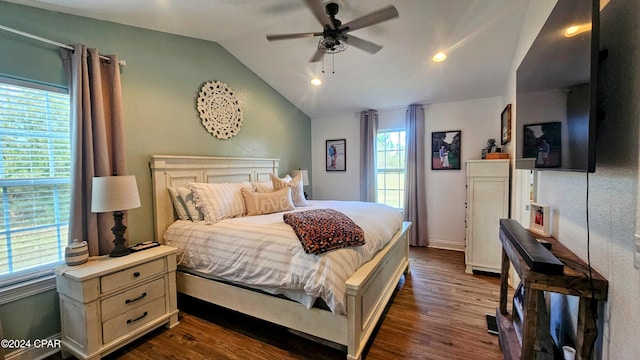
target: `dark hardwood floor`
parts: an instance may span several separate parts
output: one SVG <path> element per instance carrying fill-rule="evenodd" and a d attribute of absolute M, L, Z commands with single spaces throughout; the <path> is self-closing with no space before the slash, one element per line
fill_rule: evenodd
<path fill-rule="evenodd" d="M 464 272 L 464 254 L 460 252 L 423 248 L 411 248 L 411 273 L 399 285 L 395 295 L 364 354 L 365 360 L 416 359 L 502 359 L 497 336 L 488 334 L 485 313 L 495 314 L 499 296 L 499 277 L 484 275 L 471 275 Z M 126 360 L 143 359 L 346 359 L 344 349 L 337 345 L 323 345 L 290 333 L 286 329 L 213 306 L 192 298 L 180 297 L 178 303 L 180 311 L 180 324 L 172 329 L 161 328 L 108 356 L 108 358 Z"/>

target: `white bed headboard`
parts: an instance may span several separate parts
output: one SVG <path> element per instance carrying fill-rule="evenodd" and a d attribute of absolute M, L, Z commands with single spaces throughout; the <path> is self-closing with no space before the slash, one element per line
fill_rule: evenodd
<path fill-rule="evenodd" d="M 183 186 L 188 182 L 212 183 L 270 181 L 270 174 L 278 175 L 279 159 L 214 157 L 202 156 L 152 155 L 150 159 L 150 164 L 152 183 L 155 241 L 164 243 L 163 235 L 168 226 L 174 222 L 176 218 L 172 203 L 167 188 L 172 187 Z"/>

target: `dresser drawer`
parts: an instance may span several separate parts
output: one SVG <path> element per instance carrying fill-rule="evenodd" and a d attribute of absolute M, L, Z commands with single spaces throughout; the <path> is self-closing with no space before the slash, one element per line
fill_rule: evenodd
<path fill-rule="evenodd" d="M 159 278 L 159 279 L 143 284 L 132 289 L 107 298 L 101 301 L 101 310 L 103 322 L 128 311 L 133 308 L 151 302 L 151 301 L 164 296 L 165 292 L 164 278 Z"/>
<path fill-rule="evenodd" d="M 105 293 L 127 285 L 134 281 L 136 281 L 151 277 L 155 275 L 163 273 L 165 270 L 165 259 L 158 259 L 153 261 L 129 268 L 100 278 L 101 293 Z"/>
<path fill-rule="evenodd" d="M 147 323 L 156 319 L 165 313 L 165 298 L 163 297 L 152 301 L 152 302 L 138 306 L 130 310 L 125 313 L 103 322 L 103 343 L 106 344 L 125 334 L 138 328 Z"/>

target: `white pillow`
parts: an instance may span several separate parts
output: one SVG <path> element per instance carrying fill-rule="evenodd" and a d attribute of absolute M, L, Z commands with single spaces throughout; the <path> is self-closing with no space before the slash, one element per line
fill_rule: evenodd
<path fill-rule="evenodd" d="M 288 187 L 292 188 L 291 189 L 291 196 L 295 207 L 305 206 L 309 206 L 309 205 L 304 195 L 302 180 L 302 173 L 298 173 L 290 182 L 286 182 L 271 174 L 271 178 L 273 185 L 274 189 L 277 190 Z"/>
<path fill-rule="evenodd" d="M 182 200 L 185 205 L 185 207 L 189 216 L 192 221 L 200 221 L 204 220 L 204 216 L 201 211 L 197 208 L 196 203 L 194 199 L 194 196 L 191 190 L 185 187 L 177 187 L 176 189 Z"/>
<path fill-rule="evenodd" d="M 294 210 L 295 208 L 291 198 L 291 191 L 289 187 L 280 190 L 264 193 L 250 191 L 244 188 L 241 189 L 241 193 L 244 199 L 247 211 L 247 215 L 251 216 Z"/>
<path fill-rule="evenodd" d="M 176 188 L 171 186 L 168 191 L 173 204 L 173 207 L 177 215 L 180 220 L 190 220 L 190 217 L 186 208 L 186 206 L 183 201 Z"/>
<path fill-rule="evenodd" d="M 203 212 L 206 224 L 213 224 L 223 219 L 246 215 L 246 209 L 240 188 L 245 188 L 250 191 L 254 191 L 250 182 L 242 182 L 240 183 L 187 183 L 185 187 L 190 188 L 194 195 L 194 199 L 198 208 Z"/>

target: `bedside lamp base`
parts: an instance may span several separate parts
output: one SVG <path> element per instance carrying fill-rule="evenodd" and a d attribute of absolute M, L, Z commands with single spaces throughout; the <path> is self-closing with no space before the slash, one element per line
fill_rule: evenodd
<path fill-rule="evenodd" d="M 124 214 L 120 211 L 114 211 L 114 217 L 115 225 L 111 229 L 115 237 L 114 241 L 115 247 L 109 255 L 111 257 L 119 257 L 127 255 L 131 252 L 129 248 L 125 246 L 126 239 L 123 236 L 126 230 L 126 226 L 122 222 Z"/>

